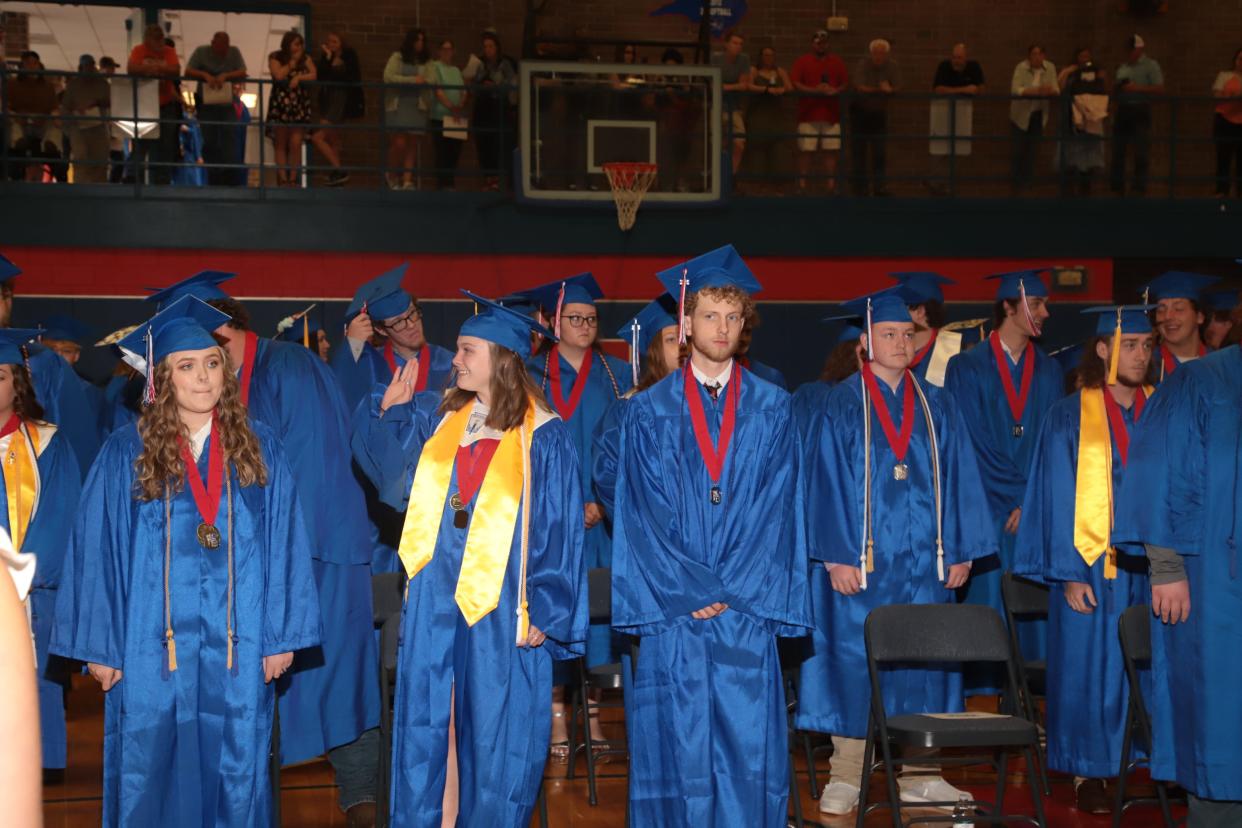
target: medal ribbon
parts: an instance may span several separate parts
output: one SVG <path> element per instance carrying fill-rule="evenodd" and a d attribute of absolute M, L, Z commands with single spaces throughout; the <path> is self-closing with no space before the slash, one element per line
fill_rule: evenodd
<path fill-rule="evenodd" d="M 907 370 L 904 378 L 905 382 L 902 405 L 902 424 L 900 434 L 896 429 L 873 372 L 869 363 L 863 363 L 863 376 L 867 392 L 887 440 L 899 462 L 903 460 L 908 450 L 912 435 L 914 423 L 914 408 L 915 396 L 912 377 Z"/>
<path fill-rule="evenodd" d="M 590 348 L 586 352 L 581 369 L 577 374 L 571 390 L 568 402 L 564 400 L 562 393 L 560 366 L 560 358 L 558 346 L 553 346 L 548 365 L 548 370 L 552 401 L 562 420 L 568 422 L 575 412 L 581 399 L 593 360 L 593 353 Z"/>
<path fill-rule="evenodd" d="M 1020 391 L 1015 391 L 1008 364 L 1008 359 L 1003 349 L 998 333 L 994 330 L 989 339 L 1004 392 L 1015 423 L 1020 423 L 1025 409 L 1033 379 L 1035 356 L 1033 343 L 1028 340 L 1023 356 L 1024 361 Z"/>
<path fill-rule="evenodd" d="M 742 376 L 742 370 L 734 370 L 726 391 L 725 406 L 719 436 L 718 446 L 713 445 L 707 426 L 705 411 L 691 366 L 688 361 L 684 369 L 685 379 L 685 394 L 690 411 L 694 434 L 700 453 L 713 484 L 718 484 L 722 474 L 724 464 L 735 425 L 736 411 Z"/>
<path fill-rule="evenodd" d="M 910 364 L 909 368 L 913 369 L 920 364 L 923 359 L 932 351 L 936 343 L 939 332 L 939 329 L 933 328 L 930 339 L 923 348 L 916 352 L 913 359 Z"/>
<path fill-rule="evenodd" d="M 467 535 L 454 599 L 467 623 L 473 625 L 497 607 L 512 546 L 529 463 L 530 442 L 534 431 L 535 409 L 533 402 L 529 402 L 523 427 L 508 430 L 500 440 L 483 476 L 474 513 Z M 422 449 L 412 485 L 398 552 L 409 579 L 415 577 L 433 558 L 459 445 L 470 418 L 472 406 L 466 405 L 446 417 Z M 525 624 L 524 608 L 519 607 L 519 628 Z"/>
<path fill-rule="evenodd" d="M 456 455 L 456 466 L 458 490 L 463 505 L 469 503 L 477 492 L 483 480 L 500 441 L 496 439 L 482 439 L 469 446 L 459 446 Z"/>
<path fill-rule="evenodd" d="M 223 487 L 224 469 L 222 444 L 215 426 L 214 412 L 209 440 L 207 482 L 205 487 L 199 473 L 188 442 L 179 434 L 177 440 L 192 494 L 199 513 L 205 523 L 214 526 L 218 515 Z"/>
<path fill-rule="evenodd" d="M 1128 464 L 1128 450 L 1130 442 L 1130 435 L 1123 418 L 1121 409 L 1110 390 L 1104 397 L 1105 406 L 1112 436 L 1116 440 L 1118 451 L 1124 467 Z M 1146 401 L 1146 394 L 1144 388 L 1137 389 L 1134 405 L 1134 417 L 1136 424 L 1139 420 Z"/>
<path fill-rule="evenodd" d="M 254 332 L 245 331 L 243 363 L 239 380 L 241 402 L 248 407 L 248 402 L 257 346 L 258 337 Z"/>
<path fill-rule="evenodd" d="M 1172 374 L 1180 364 L 1165 345 L 1161 343 L 1160 352 L 1162 363 L 1162 379 Z M 1201 342 L 1197 356 L 1202 357 L 1207 355 L 1207 347 Z"/>
<path fill-rule="evenodd" d="M 430 360 L 428 343 L 424 343 L 417 356 L 418 374 L 414 388 L 415 393 L 423 392 L 427 388 Z M 383 355 L 391 373 L 395 374 L 397 370 L 396 362 L 392 344 L 390 340 L 386 340 L 383 351 Z"/>
<path fill-rule="evenodd" d="M 13 413 L 0 432 L 0 439 L 11 435 L 7 457 L 3 463 L 3 476 L 5 487 L 9 531 L 15 552 L 21 553 L 28 526 L 33 517 L 39 491 L 39 481 L 35 459 L 39 452 L 37 429 L 24 428 L 20 418 Z"/>

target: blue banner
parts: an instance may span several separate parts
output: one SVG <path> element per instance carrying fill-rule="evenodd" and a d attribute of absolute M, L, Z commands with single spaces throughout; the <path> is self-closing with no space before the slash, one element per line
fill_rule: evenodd
<path fill-rule="evenodd" d="M 711 36 L 718 39 L 726 32 L 738 26 L 748 9 L 747 0 L 708 0 Z M 665 5 L 651 12 L 651 16 L 674 15 L 681 15 L 695 22 L 700 22 L 704 0 L 672 0 Z"/>

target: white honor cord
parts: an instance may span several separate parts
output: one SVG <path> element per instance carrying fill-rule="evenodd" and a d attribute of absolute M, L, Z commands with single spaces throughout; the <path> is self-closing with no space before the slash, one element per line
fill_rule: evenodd
<path fill-rule="evenodd" d="M 919 397 L 928 429 L 929 436 L 936 518 L 937 579 L 945 582 L 944 554 L 942 528 L 942 498 L 940 465 L 937 436 L 929 405 L 923 390 L 915 380 L 914 387 Z"/>
<path fill-rule="evenodd" d="M 907 379 L 914 384 L 914 388 L 919 398 L 929 433 L 929 444 L 932 463 L 932 475 L 936 516 L 937 577 L 942 583 L 945 579 L 942 527 L 942 498 L 938 441 L 930 408 L 923 390 L 908 370 Z M 862 574 L 861 589 L 867 589 L 867 567 L 868 549 L 874 544 L 871 535 L 872 520 L 870 500 L 870 448 L 871 432 L 869 396 L 863 379 L 864 447 L 864 507 L 862 549 L 860 557 Z"/>

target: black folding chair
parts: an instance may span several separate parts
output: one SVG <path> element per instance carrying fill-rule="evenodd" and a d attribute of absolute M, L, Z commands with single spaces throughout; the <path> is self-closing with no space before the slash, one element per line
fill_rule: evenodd
<path fill-rule="evenodd" d="M 376 792 L 376 828 L 386 828 L 389 815 L 393 734 L 393 706 L 401 616 L 405 586 L 404 572 L 376 574 L 372 578 L 373 616 L 375 626 L 380 628 L 380 650 L 379 681 L 381 693 L 380 730 L 380 751 Z"/>
<path fill-rule="evenodd" d="M 1047 660 L 1026 660 L 1022 657 L 1018 633 L 1019 624 L 1048 619 L 1049 613 L 1050 587 L 1005 571 L 1002 578 L 1002 595 L 1005 617 L 1016 668 L 1019 697 L 1019 708 L 1025 717 L 1040 729 L 1041 737 L 1038 752 L 1038 774 L 1045 796 L 1051 795 L 1047 774 L 1045 742 L 1046 724 L 1040 714 L 1039 701 L 1046 697 Z"/>
<path fill-rule="evenodd" d="M 1125 811 L 1133 805 L 1146 804 L 1159 804 L 1165 828 L 1174 827 L 1166 783 L 1153 779 L 1157 798 L 1145 797 L 1125 798 L 1127 777 L 1136 768 L 1146 763 L 1145 759 L 1130 760 L 1135 737 L 1149 755 L 1152 748 L 1153 734 L 1151 721 L 1142 693 L 1139 673 L 1140 663 L 1149 665 L 1152 657 L 1151 626 L 1152 611 L 1148 604 L 1129 607 L 1118 620 L 1118 631 L 1128 684 L 1129 699 L 1127 717 L 1113 811 L 1112 828 L 1120 828 Z"/>
<path fill-rule="evenodd" d="M 808 733 L 796 730 L 795 719 L 798 701 L 799 668 L 795 666 L 782 669 L 782 678 L 786 699 L 787 723 L 787 736 L 790 745 L 796 744 L 800 735 L 807 758 L 809 778 L 808 782 L 813 798 L 818 798 L 813 761 L 813 754 Z M 818 827 L 820 823 L 806 820 L 803 815 L 800 795 L 797 784 L 796 772 L 792 749 L 789 753 L 789 774 L 790 794 L 789 811 L 787 823 L 794 828 Z"/>
<path fill-rule="evenodd" d="M 623 709 L 623 703 L 590 700 L 591 689 L 615 690 L 623 688 L 622 664 L 618 662 L 587 668 L 585 658 L 578 658 L 577 663 L 578 682 L 569 723 L 567 779 L 575 779 L 576 764 L 579 753 L 585 754 L 588 779 L 589 805 L 597 806 L 596 765 L 598 757 L 615 755 L 628 757 L 628 747 L 624 741 L 597 742 L 592 738 L 590 724 L 592 719 L 598 720 L 601 709 Z M 606 625 L 611 623 L 611 571 L 607 568 L 593 568 L 588 571 L 588 588 L 589 622 L 593 625 L 601 624 Z M 582 738 L 577 737 L 580 723 L 582 731 Z"/>
<path fill-rule="evenodd" d="M 876 608 L 868 616 L 863 627 L 872 695 L 856 826 L 862 828 L 867 814 L 884 803 L 866 804 L 872 773 L 882 766 L 886 776 L 889 806 L 895 828 L 904 827 L 897 781 L 898 764 L 935 764 L 946 767 L 990 763 L 997 772 L 995 803 L 971 801 L 977 813 L 970 821 L 988 824 L 1020 822 L 1046 827 L 1042 792 L 1037 783 L 1034 760 L 1039 738 L 1037 726 L 1016 712 L 1017 684 L 1014 662 L 1004 625 L 995 610 L 981 605 L 934 604 L 930 605 L 895 605 Z M 944 665 L 974 663 L 1003 664 L 1007 687 L 1003 702 L 1014 714 L 951 715 L 905 714 L 889 717 L 884 708 L 880 677 L 883 664 L 906 667 L 920 663 Z M 1020 750 L 1026 760 L 1036 817 L 1003 814 L 1008 754 L 1009 750 Z M 991 754 L 968 756 L 919 755 L 909 759 L 894 757 L 894 751 L 903 748 L 938 749 L 991 748 Z M 956 801 L 910 804 L 915 808 L 955 807 Z M 911 822 L 953 822 L 947 817 L 918 817 Z M 874 763 L 874 752 L 878 744 L 883 761 Z"/>

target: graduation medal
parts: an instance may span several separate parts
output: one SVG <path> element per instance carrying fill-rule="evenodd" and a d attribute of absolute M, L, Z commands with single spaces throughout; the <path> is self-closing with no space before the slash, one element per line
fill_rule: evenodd
<path fill-rule="evenodd" d="M 499 445 L 499 439 L 482 439 L 468 446 L 459 446 L 456 455 L 456 467 L 459 490 L 450 495 L 448 503 L 454 513 L 453 520 L 454 528 L 465 530 L 469 522 L 469 512 L 465 506 L 480 488 L 491 460 Z"/>
<path fill-rule="evenodd" d="M 997 369 L 1014 423 L 1010 431 L 1014 438 L 1023 438 L 1024 428 L 1021 421 L 1030 392 L 1034 372 L 1035 352 L 1034 345 L 1028 340 L 1023 356 L 1023 366 L 1020 391 L 1015 389 L 998 333 L 993 331 L 989 338 Z"/>
<path fill-rule="evenodd" d="M 222 545 L 222 534 L 214 524 L 219 510 L 224 480 L 224 468 L 222 442 L 215 432 L 214 413 L 209 438 L 207 480 L 206 486 L 198 473 L 198 467 L 187 442 L 179 435 L 178 440 L 181 457 L 191 492 L 201 519 L 196 531 L 196 536 L 200 546 L 207 550 L 216 550 Z"/>
<path fill-rule="evenodd" d="M 708 498 L 712 507 L 722 504 L 723 496 L 719 483 L 735 424 L 737 403 L 742 377 L 741 370 L 734 370 L 725 395 L 725 407 L 721 423 L 718 446 L 713 444 L 707 428 L 704 406 L 691 367 L 688 363 L 684 369 L 685 381 L 684 385 L 685 395 L 690 412 L 693 430 L 699 450 L 712 482 Z"/>
<path fill-rule="evenodd" d="M 197 538 L 200 545 L 209 550 L 213 550 L 218 549 L 221 543 L 221 535 L 218 529 L 214 525 L 204 522 L 197 527 Z"/>
<path fill-rule="evenodd" d="M 902 403 L 902 423 L 900 433 L 892 420 L 869 363 L 864 365 L 863 376 L 866 391 L 887 440 L 897 460 L 892 472 L 894 481 L 906 481 L 909 476 L 909 465 L 903 461 L 908 451 L 913 431 L 915 393 L 913 376 L 908 370 L 903 377 L 905 381 Z"/>

